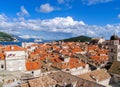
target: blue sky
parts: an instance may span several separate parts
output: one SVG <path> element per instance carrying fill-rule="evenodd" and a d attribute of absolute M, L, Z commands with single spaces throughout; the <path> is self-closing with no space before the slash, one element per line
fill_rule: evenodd
<path fill-rule="evenodd" d="M 107 40 L 115 31 L 120 37 L 120 0 L 0 0 L 0 31 L 2 31 L 17 35 L 23 38 L 34 38 L 53 39 L 60 39 L 72 37 L 82 35 L 84 35 L 92 37 L 105 37 Z"/>

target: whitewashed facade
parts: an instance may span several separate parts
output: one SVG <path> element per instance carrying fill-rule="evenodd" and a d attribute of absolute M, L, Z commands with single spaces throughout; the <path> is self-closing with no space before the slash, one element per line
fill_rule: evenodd
<path fill-rule="evenodd" d="M 66 70 L 65 68 L 63 71 L 70 73 L 73 75 L 78 75 L 86 73 L 90 71 L 88 63 L 87 65 L 86 63 L 85 67 L 81 66 L 80 67 L 72 68 L 68 70 L 69 69 Z"/>
<path fill-rule="evenodd" d="M 86 73 L 90 71 L 89 66 L 87 63 L 84 68 L 83 66 L 75 68 L 73 72 L 70 73 L 73 75 L 78 75 Z"/>
<path fill-rule="evenodd" d="M 38 70 L 34 70 L 26 71 L 26 73 L 33 75 L 35 77 L 36 77 L 40 76 L 41 72 L 41 69 L 36 69 Z"/>
<path fill-rule="evenodd" d="M 26 52 L 23 50 L 19 50 L 21 51 L 5 51 L 6 58 L 5 59 L 5 69 L 9 71 L 11 71 L 22 70 L 20 71 L 26 70 L 25 64 Z"/>

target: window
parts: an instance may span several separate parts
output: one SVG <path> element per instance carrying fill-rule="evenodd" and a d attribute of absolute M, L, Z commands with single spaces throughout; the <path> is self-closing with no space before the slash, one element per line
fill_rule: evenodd
<path fill-rule="evenodd" d="M 2 70 L 4 67 L 2 64 L 1 66 Z"/>
<path fill-rule="evenodd" d="M 118 41 L 114 41 L 114 45 L 118 45 L 120 43 Z"/>
<path fill-rule="evenodd" d="M 69 71 L 69 69 L 66 69 L 66 71 Z"/>
<path fill-rule="evenodd" d="M 112 56 L 112 61 L 114 58 L 114 56 Z"/>
<path fill-rule="evenodd" d="M 34 74 L 34 71 L 30 72 L 33 74 Z"/>
<path fill-rule="evenodd" d="M 111 49 L 111 52 L 113 52 L 113 49 Z"/>

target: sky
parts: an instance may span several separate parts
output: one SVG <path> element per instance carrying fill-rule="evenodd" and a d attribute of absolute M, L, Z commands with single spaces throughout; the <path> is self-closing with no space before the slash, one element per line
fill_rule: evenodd
<path fill-rule="evenodd" d="M 91 37 L 103 37 L 107 39 L 116 32 L 117 35 L 120 36 L 120 0 L 0 0 L 0 31 L 1 31 L 16 35 L 22 38 L 28 39 L 29 38 L 38 38 L 48 40 L 55 40 L 73 37 L 83 35 Z"/>

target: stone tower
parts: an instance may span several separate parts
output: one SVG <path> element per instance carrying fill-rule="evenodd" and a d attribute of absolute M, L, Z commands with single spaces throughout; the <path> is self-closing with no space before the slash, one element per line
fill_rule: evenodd
<path fill-rule="evenodd" d="M 108 53 L 109 58 L 109 62 L 114 63 L 112 62 L 119 61 L 120 61 L 120 40 L 118 36 L 114 34 L 115 35 L 112 35 L 110 40 L 109 47 L 109 55 Z"/>

